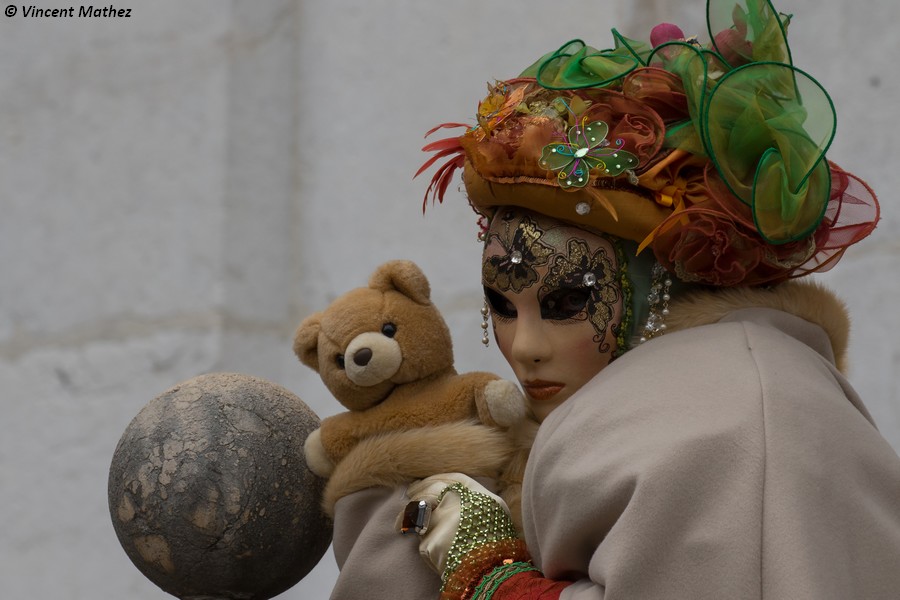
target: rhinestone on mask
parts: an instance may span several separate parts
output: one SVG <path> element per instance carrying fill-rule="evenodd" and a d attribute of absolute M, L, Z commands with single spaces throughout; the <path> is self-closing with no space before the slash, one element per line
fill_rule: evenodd
<path fill-rule="evenodd" d="M 509 256 L 510 261 L 514 264 L 520 264 L 523 259 L 522 253 L 518 250 L 513 250 Z"/>

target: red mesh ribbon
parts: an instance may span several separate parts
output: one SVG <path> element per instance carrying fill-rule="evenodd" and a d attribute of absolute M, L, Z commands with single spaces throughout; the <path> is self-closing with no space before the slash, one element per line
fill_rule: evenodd
<path fill-rule="evenodd" d="M 463 557 L 461 564 L 448 578 L 441 595 L 442 600 L 558 600 L 563 589 L 572 584 L 567 581 L 556 581 L 545 578 L 537 569 L 524 572 L 519 572 L 509 577 L 495 588 L 482 590 L 476 595 L 479 585 L 485 577 L 490 577 L 496 568 L 513 563 L 530 562 L 530 556 L 522 539 L 508 539 L 482 545 Z"/>
<path fill-rule="evenodd" d="M 730 193 L 712 169 L 706 168 L 704 185 L 706 189 L 705 200 L 677 212 L 661 223 L 652 236 L 651 246 L 660 263 L 684 281 L 720 286 L 775 284 L 788 279 L 831 268 L 839 260 L 846 248 L 869 235 L 875 227 L 879 218 L 879 205 L 873 192 L 864 182 L 829 162 L 832 175 L 832 190 L 825 216 L 816 231 L 807 238 L 785 244 L 774 245 L 765 242 L 758 234 L 749 208 Z"/>
<path fill-rule="evenodd" d="M 650 67 L 633 71 L 623 80 L 622 91 L 625 96 L 642 102 L 655 111 L 665 123 L 683 120 L 689 117 L 688 103 L 681 79 L 675 74 L 660 68 Z"/>
<path fill-rule="evenodd" d="M 494 593 L 491 600 L 558 600 L 563 590 L 573 582 L 557 581 L 545 578 L 538 571 L 532 571 L 515 575 L 506 580 Z"/>
<path fill-rule="evenodd" d="M 790 276 L 797 277 L 810 273 L 826 271 L 836 264 L 847 248 L 868 236 L 875 228 L 880 217 L 880 207 L 873 191 L 864 181 L 842 169 L 834 163 L 829 163 L 832 179 L 831 197 L 822 223 L 814 235 L 815 243 L 817 251 L 809 261 L 796 269 Z"/>

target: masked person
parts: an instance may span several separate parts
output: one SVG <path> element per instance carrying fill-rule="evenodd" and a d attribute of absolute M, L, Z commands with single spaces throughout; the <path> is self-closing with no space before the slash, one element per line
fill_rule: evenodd
<path fill-rule="evenodd" d="M 787 20 L 766 0 L 709 0 L 708 17 L 712 43 L 704 47 L 671 24 L 656 27 L 649 45 L 614 34 L 615 48 L 599 52 L 576 40 L 543 57 L 514 79 L 494 83 L 477 108 L 477 124 L 425 148 L 438 152 L 424 169 L 443 159 L 429 190 L 439 201 L 460 168 L 469 202 L 482 218 L 482 283 L 497 345 L 510 364 L 540 425 L 529 456 L 522 489 L 523 532 L 511 527 L 505 503 L 481 483 L 462 474 L 437 475 L 400 489 L 374 487 L 344 498 L 336 505 L 335 548 L 342 571 L 333 597 L 612 600 L 691 598 L 792 599 L 897 598 L 900 577 L 900 461 L 843 375 L 849 321 L 842 303 L 824 288 L 794 279 L 833 266 L 848 247 L 870 234 L 878 218 L 878 203 L 868 186 L 824 157 L 836 125 L 832 105 L 821 85 L 792 65 L 786 39 Z M 396 535 L 395 516 L 409 500 L 424 501 L 433 512 L 417 544 Z"/>

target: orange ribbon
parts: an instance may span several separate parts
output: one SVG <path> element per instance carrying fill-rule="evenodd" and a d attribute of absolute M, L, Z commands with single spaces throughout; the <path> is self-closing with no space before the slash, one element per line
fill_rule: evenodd
<path fill-rule="evenodd" d="M 655 193 L 655 201 L 662 206 L 673 208 L 672 215 L 678 214 L 686 209 L 684 198 L 685 191 L 684 186 L 684 179 L 678 178 L 675 184 L 666 186 Z M 640 244 L 637 250 L 638 254 L 643 251 L 646 247 L 652 243 L 656 236 L 671 228 L 675 223 L 670 217 L 666 219 L 650 232 Z M 683 225 L 687 223 L 687 218 L 683 217 L 677 221 Z"/>

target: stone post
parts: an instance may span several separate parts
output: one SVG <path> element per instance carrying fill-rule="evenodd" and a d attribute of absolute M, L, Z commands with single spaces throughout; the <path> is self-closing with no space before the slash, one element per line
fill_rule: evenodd
<path fill-rule="evenodd" d="M 331 541 L 331 524 L 318 507 L 324 482 L 307 470 L 302 448 L 308 434 L 319 426 L 319 419 L 301 400 L 280 386 L 252 376 L 217 372 L 197 377 L 175 386 L 149 402 L 126 428 L 114 453 L 108 480 L 109 509 L 116 534 L 127 555 L 144 575 L 163 590 L 183 600 L 265 600 L 283 592 L 304 577 L 319 561 Z"/>

